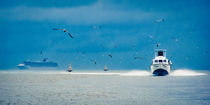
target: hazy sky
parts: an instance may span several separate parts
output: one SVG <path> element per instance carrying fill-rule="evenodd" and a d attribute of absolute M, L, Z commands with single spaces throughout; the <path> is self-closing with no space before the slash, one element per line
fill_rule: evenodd
<path fill-rule="evenodd" d="M 60 66 L 60 69 L 65 69 L 71 61 L 73 69 L 103 69 L 106 63 L 110 69 L 148 69 L 154 56 L 154 51 L 157 43 L 160 43 L 160 48 L 167 49 L 168 58 L 173 62 L 173 68 L 176 69 L 184 68 L 193 69 L 210 69 L 209 61 L 210 57 L 210 42 L 210 1 L 206 0 L 129 0 L 0 0 L 0 69 L 14 69 L 17 65 L 25 60 L 39 61 L 46 57 L 51 61 L 57 62 Z M 66 28 L 75 38 L 71 39 L 67 34 L 61 31 L 55 31 L 51 28 Z M 159 19 L 164 19 L 164 22 L 156 23 L 154 22 Z M 134 57 L 142 57 L 142 59 L 135 60 Z M 111 58 L 108 56 L 110 53 L 113 57 Z M 93 64 L 96 59 L 97 65 Z M 42 51 L 43 55 L 40 55 L 40 51 Z"/>

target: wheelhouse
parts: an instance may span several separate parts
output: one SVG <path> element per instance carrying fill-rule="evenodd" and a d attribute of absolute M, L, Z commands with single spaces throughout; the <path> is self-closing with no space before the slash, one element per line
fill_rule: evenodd
<path fill-rule="evenodd" d="M 155 64 L 168 64 L 169 62 L 169 61 L 166 57 L 166 50 L 160 49 L 156 49 L 155 52 L 155 60 L 154 58 L 152 63 Z"/>

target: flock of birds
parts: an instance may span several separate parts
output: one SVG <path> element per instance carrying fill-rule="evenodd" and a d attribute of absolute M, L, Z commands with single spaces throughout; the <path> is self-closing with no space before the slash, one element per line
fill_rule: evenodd
<path fill-rule="evenodd" d="M 73 40 L 74 36 L 72 36 L 70 32 L 68 30 L 61 28 L 54 28 L 51 30 L 59 30 L 64 32 L 68 34 L 70 37 L 71 38 L 72 38 Z M 142 57 L 134 57 L 135 61 L 137 59 L 145 59 Z M 92 59 L 90 60 L 94 62 L 94 64 L 97 64 L 96 59 Z M 84 52 L 82 52 L 77 49 L 76 49 L 79 54 L 84 54 Z M 113 57 L 112 54 L 108 54 L 108 55 L 111 59 Z M 134 45 L 132 45 L 132 49 L 135 49 L 136 46 Z M 100 46 L 104 49 L 106 48 L 102 45 Z M 115 45 L 114 48 L 117 48 L 119 46 Z M 92 27 L 95 29 L 98 27 L 94 26 Z M 40 52 L 41 56 L 43 52 L 41 50 Z M 159 20 L 157 20 L 156 23 L 158 22 L 162 22 Z M 157 47 L 161 45 L 159 44 L 157 44 Z M 164 21 L 163 19 L 162 21 Z M 99 26 L 99 28 L 100 28 L 100 27 Z"/>
<path fill-rule="evenodd" d="M 51 30 L 59 30 L 64 32 L 68 34 L 70 38 L 74 38 L 74 36 L 72 36 L 70 32 L 68 30 L 61 28 L 54 28 Z M 154 23 L 158 23 L 165 22 L 165 19 L 161 18 L 162 19 L 158 19 L 154 21 Z M 180 40 L 178 38 L 174 37 L 171 38 L 176 42 L 179 42 Z M 135 60 L 140 59 L 141 60 L 145 58 L 141 57 L 135 56 L 134 58 Z M 77 49 L 76 49 L 78 53 L 84 55 L 84 52 L 82 52 Z M 155 38 L 155 37 L 156 36 L 152 35 L 147 36 L 152 39 Z M 157 48 L 160 47 L 161 44 L 160 43 L 156 43 L 156 46 Z M 94 59 L 90 60 L 94 62 L 94 64 L 97 64 L 96 59 Z M 93 26 L 93 29 L 100 28 L 102 27 Z M 113 57 L 112 54 L 108 54 L 108 55 L 111 59 Z M 132 49 L 136 49 L 136 46 L 134 45 L 132 45 Z M 104 49 L 106 48 L 102 45 L 100 46 Z M 119 46 L 115 45 L 114 48 L 117 48 Z M 205 53 L 204 51 L 204 54 L 208 54 L 207 50 Z M 190 59 L 188 58 L 190 57 L 186 57 L 186 60 Z M 44 53 L 42 51 L 41 50 L 40 54 Z"/>

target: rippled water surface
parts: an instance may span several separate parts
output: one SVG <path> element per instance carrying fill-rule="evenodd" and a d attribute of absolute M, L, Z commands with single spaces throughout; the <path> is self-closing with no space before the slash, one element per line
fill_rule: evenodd
<path fill-rule="evenodd" d="M 105 72 L 95 70 L 93 71 L 77 71 L 70 73 L 63 71 L 16 71 L 18 70 L 5 71 L 1 70 L 0 73 L 0 105 L 14 104 L 19 105 L 35 105 L 39 104 L 44 105 L 64 105 L 68 104 L 70 105 L 74 104 L 79 105 L 143 105 L 179 105 L 177 104 L 186 105 L 197 105 L 199 104 L 206 105 L 210 104 L 210 72 L 206 70 L 207 71 L 189 70 L 176 70 L 171 72 L 169 76 L 156 77 L 152 76 L 150 72 L 143 70 L 121 71 L 117 70 L 113 71 Z"/>

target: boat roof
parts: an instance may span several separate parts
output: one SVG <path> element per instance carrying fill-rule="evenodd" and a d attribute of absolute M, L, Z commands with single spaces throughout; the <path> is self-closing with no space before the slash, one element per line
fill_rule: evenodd
<path fill-rule="evenodd" d="M 166 51 L 166 49 L 155 49 L 155 51 Z"/>

